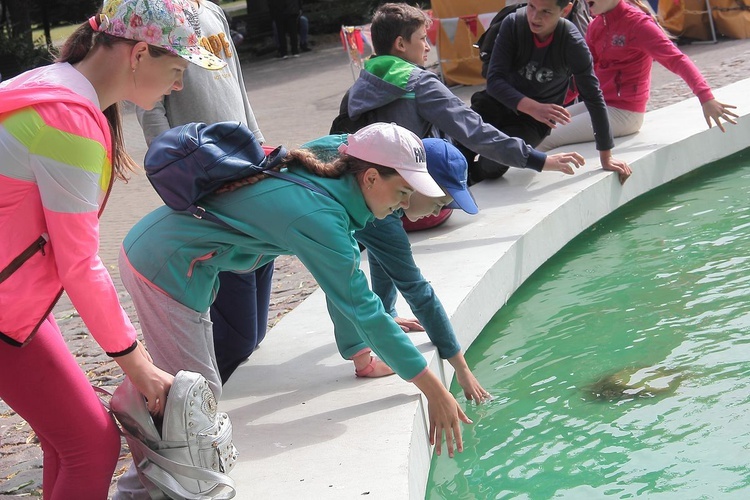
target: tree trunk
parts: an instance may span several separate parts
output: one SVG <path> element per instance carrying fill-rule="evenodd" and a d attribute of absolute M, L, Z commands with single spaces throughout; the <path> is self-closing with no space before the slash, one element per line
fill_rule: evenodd
<path fill-rule="evenodd" d="M 10 23 L 10 36 L 14 38 L 28 39 L 29 46 L 33 44 L 32 36 L 31 21 L 29 10 L 29 4 L 28 0 L 3 0 L 7 7 L 7 12 Z"/>
<path fill-rule="evenodd" d="M 40 0 L 40 6 L 45 39 L 46 44 L 48 47 L 52 45 L 51 28 L 49 18 L 49 0 Z"/>
<path fill-rule="evenodd" d="M 0 80 L 7 79 L 17 75 L 23 70 L 21 58 L 23 53 L 31 53 L 33 46 L 32 32 L 27 0 L 3 0 L 3 9 L 6 16 L 6 24 L 0 27 L 3 31 L 2 35 L 2 45 L 8 44 L 6 48 L 0 45 Z"/>

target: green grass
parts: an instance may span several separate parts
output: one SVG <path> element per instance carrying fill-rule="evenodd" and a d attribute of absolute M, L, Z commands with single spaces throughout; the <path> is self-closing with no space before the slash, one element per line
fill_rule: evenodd
<path fill-rule="evenodd" d="M 51 29 L 52 43 L 57 46 L 61 46 L 63 44 L 70 34 L 72 34 L 79 25 L 67 25 L 63 26 L 59 26 Z M 221 3 L 222 8 L 233 15 L 242 15 L 246 13 L 246 0 L 237 0 L 232 2 Z M 35 41 L 39 39 L 44 39 L 44 31 L 41 26 L 33 30 L 33 38 Z"/>
<path fill-rule="evenodd" d="M 71 34 L 77 29 L 79 25 L 67 25 L 63 26 L 59 26 L 51 29 L 52 44 L 57 46 L 61 46 L 69 36 Z M 35 42 L 41 38 L 43 44 L 44 42 L 44 29 L 40 27 L 33 30 L 32 35 Z"/>

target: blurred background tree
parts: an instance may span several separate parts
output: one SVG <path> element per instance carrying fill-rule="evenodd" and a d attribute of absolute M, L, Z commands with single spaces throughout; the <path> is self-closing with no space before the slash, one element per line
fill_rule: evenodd
<path fill-rule="evenodd" d="M 310 33 L 317 34 L 335 33 L 340 30 L 341 25 L 359 25 L 369 22 L 372 14 L 377 7 L 389 0 L 302 0 L 302 10 L 309 21 Z M 246 0 L 247 23 L 250 37 L 263 34 L 270 30 L 270 17 L 268 13 L 267 2 L 272 2 L 277 0 Z M 396 0 L 425 8 L 429 5 L 429 1 Z"/>
<path fill-rule="evenodd" d="M 4 80 L 34 67 L 49 63 L 53 59 L 51 29 L 56 26 L 80 23 L 96 12 L 100 5 L 99 0 L 0 0 L 0 74 Z M 43 36 L 34 38 L 33 31 L 43 29 Z"/>

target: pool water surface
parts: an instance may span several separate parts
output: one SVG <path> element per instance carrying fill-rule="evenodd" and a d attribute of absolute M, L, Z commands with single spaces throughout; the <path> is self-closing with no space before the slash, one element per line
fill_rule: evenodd
<path fill-rule="evenodd" d="M 453 460 L 434 456 L 426 499 L 542 498 L 750 498 L 750 206 L 750 150 L 697 170 L 638 198 L 586 230 L 534 273 L 486 327 L 465 355 L 477 378 L 495 398 L 481 406 L 463 405 L 474 424 L 464 427 L 465 451 Z M 459 386 L 454 382 L 451 391 L 465 402 Z"/>

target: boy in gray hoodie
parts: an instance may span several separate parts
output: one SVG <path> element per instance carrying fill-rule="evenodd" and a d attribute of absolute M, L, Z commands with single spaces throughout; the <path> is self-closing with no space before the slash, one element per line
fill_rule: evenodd
<path fill-rule="evenodd" d="M 503 164 L 521 168 L 531 168 L 537 171 L 558 171 L 572 175 L 574 168 L 583 164 L 583 158 L 576 153 L 561 153 L 549 156 L 534 149 L 521 139 L 509 137 L 487 123 L 449 90 L 434 73 L 423 68 L 430 49 L 426 30 L 431 21 L 423 11 L 404 3 L 387 3 L 378 8 L 373 17 L 371 29 L 373 47 L 376 55 L 368 60 L 358 79 L 342 99 L 339 116 L 333 123 L 330 133 L 351 133 L 368 124 L 376 122 L 394 122 L 412 131 L 422 138 L 446 136 L 481 155 Z"/>

